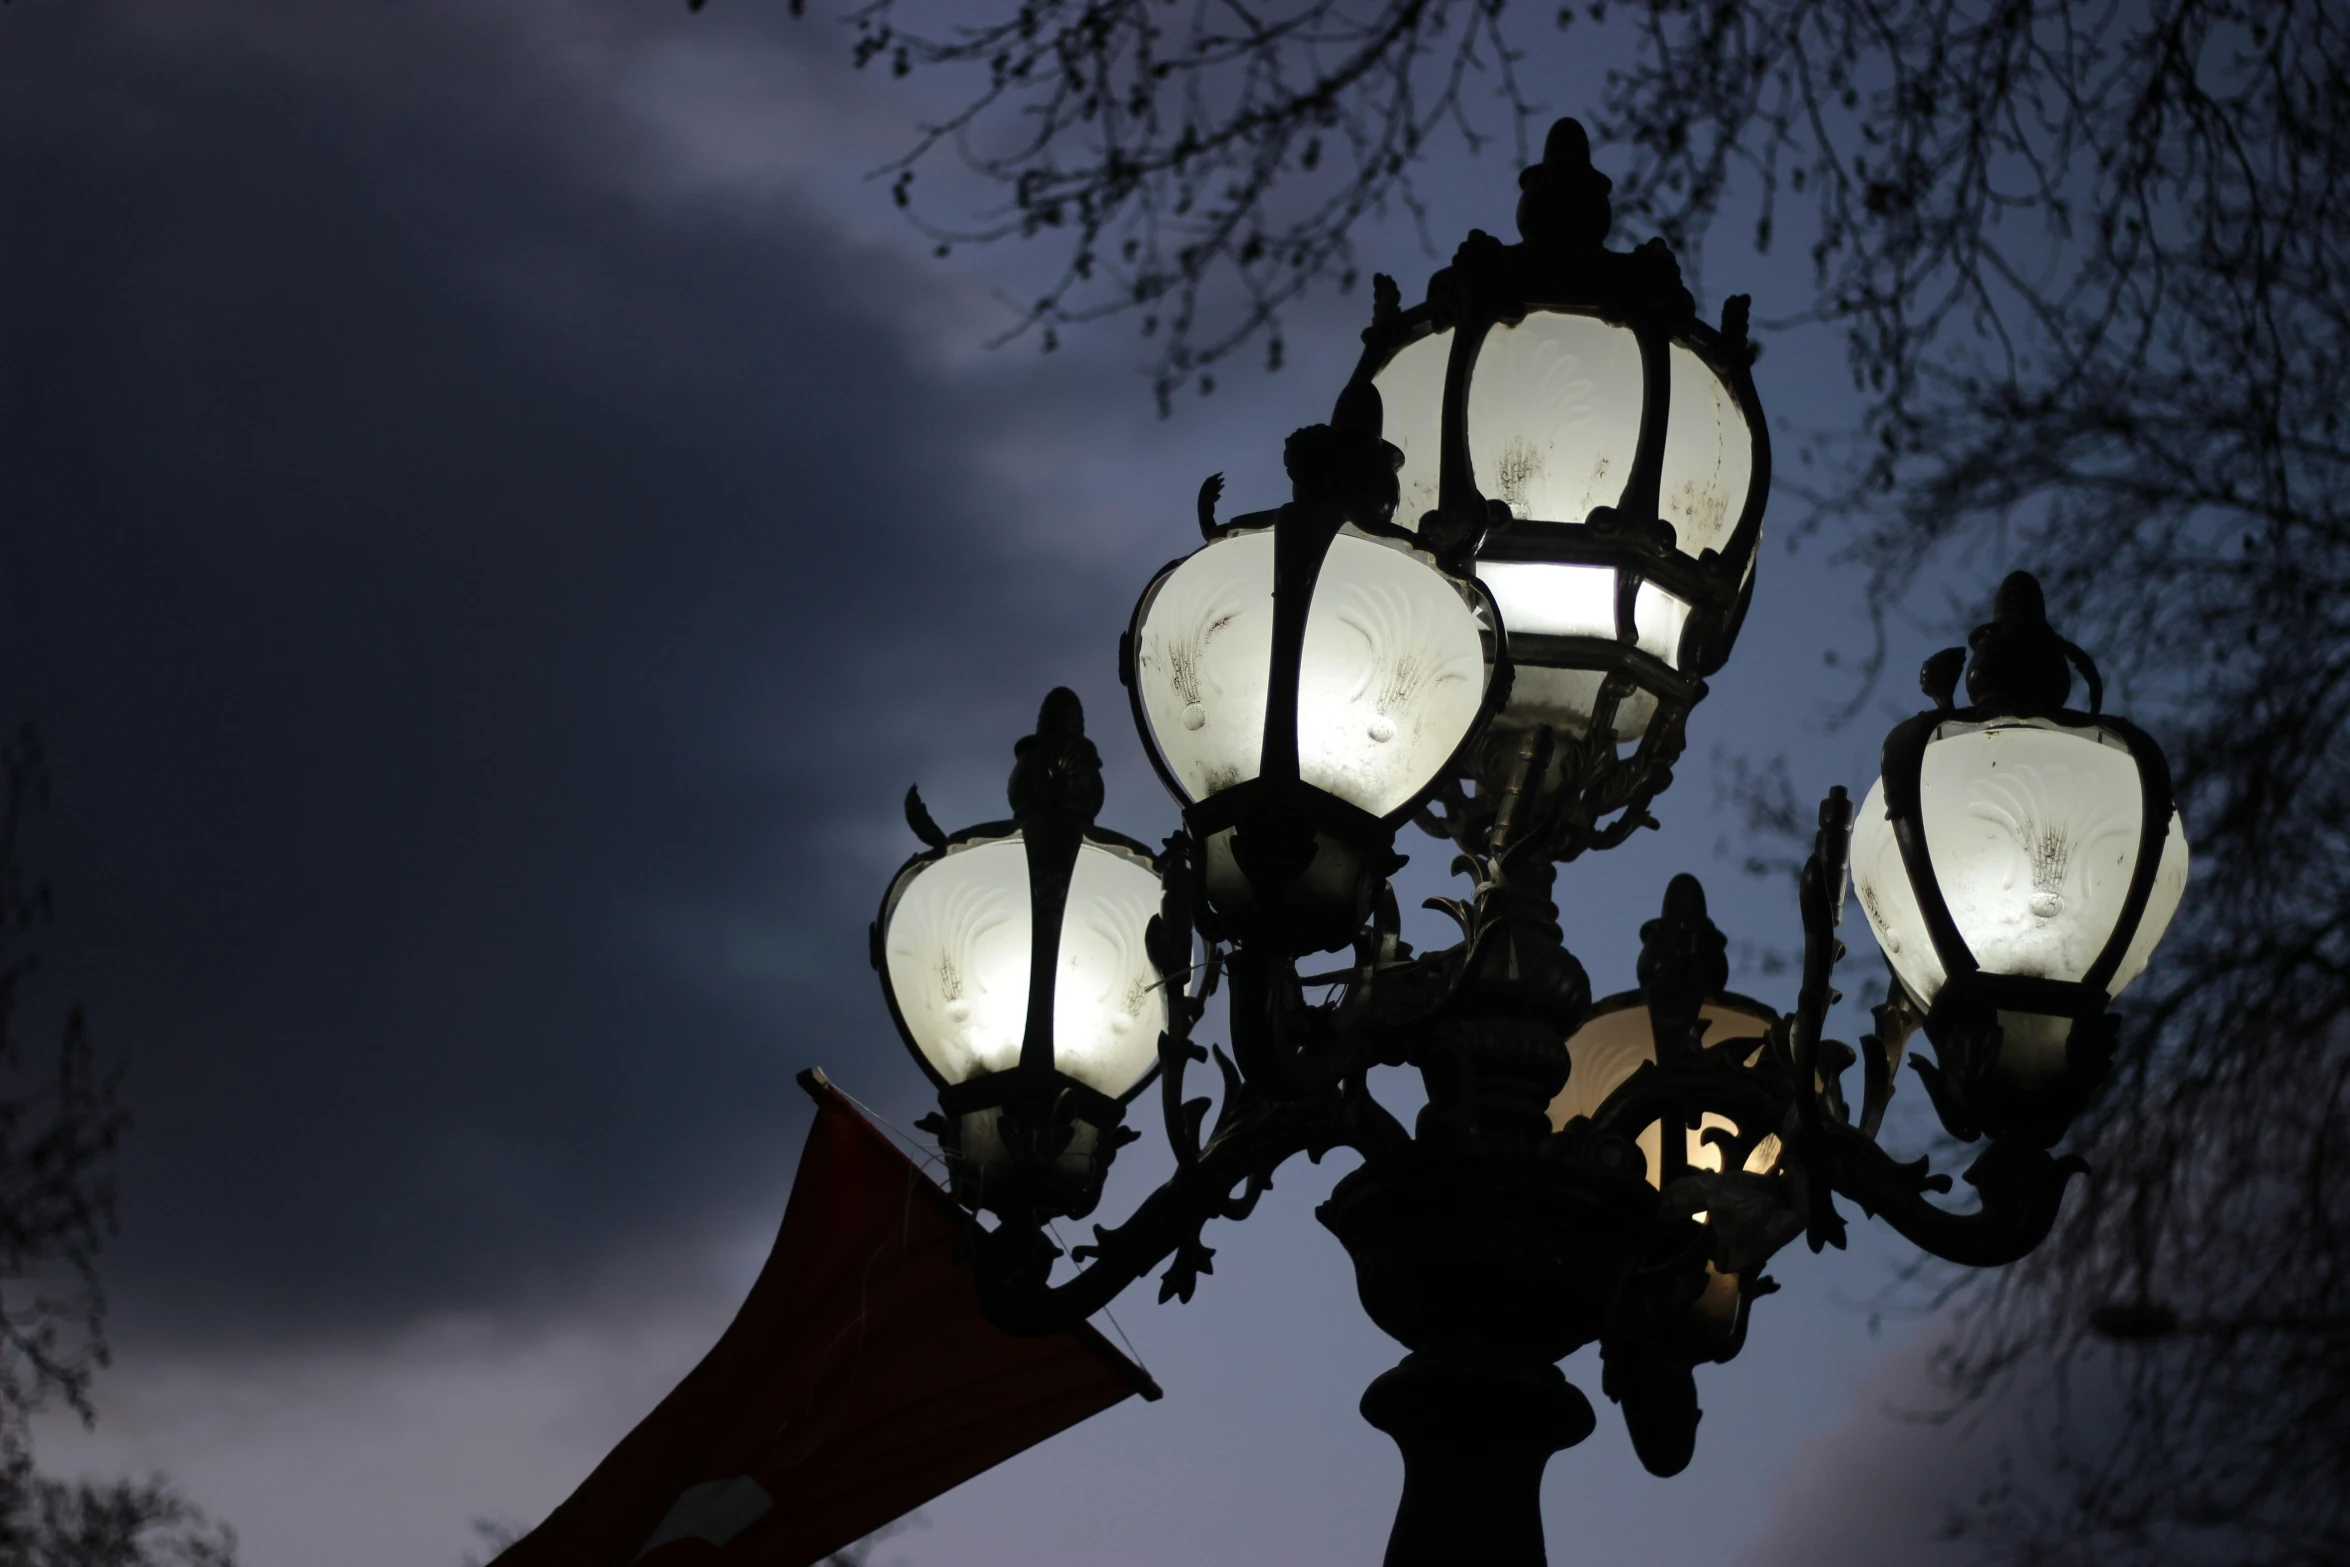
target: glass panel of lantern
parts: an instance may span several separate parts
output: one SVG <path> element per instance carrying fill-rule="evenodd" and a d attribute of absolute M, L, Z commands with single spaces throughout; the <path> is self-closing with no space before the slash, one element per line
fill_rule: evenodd
<path fill-rule="evenodd" d="M 1469 457 L 1477 488 L 1487 499 L 1503 501 L 1514 519 L 1580 523 L 1596 508 L 1616 505 L 1632 473 L 1642 417 L 1644 375 L 1640 345 L 1633 331 L 1588 316 L 1536 311 L 1517 324 L 1495 324 L 1479 347 L 1469 392 Z M 1614 636 L 1612 610 L 1593 635 Z"/>
<path fill-rule="evenodd" d="M 1920 819 L 1933 877 L 1958 933 L 1982 973 L 2078 983 L 2087 977 L 2115 935 L 2147 829 L 2139 764 L 2123 738 L 2094 721 L 2080 727 L 2042 718 L 1952 721 L 1937 725 L 1923 751 L 1918 782 Z M 1884 779 L 1873 785 L 1856 816 L 1852 841 L 1852 881 L 1865 915 L 1894 972 L 1921 1006 L 1930 1009 L 1948 978 L 1886 810 Z M 2183 895 L 2190 863 L 2182 817 L 2170 812 L 2147 904 L 2103 990 L 2116 997 L 2144 968 Z M 2002 1009 L 2001 1071 L 2027 1081 L 2063 1071 L 2070 1019 Z"/>
<path fill-rule="evenodd" d="M 1372 379 L 1383 405 L 1383 436 L 1404 455 L 1398 472 L 1400 496 L 1394 519 L 1401 527 L 1416 528 L 1423 517 L 1438 506 L 1440 497 L 1442 403 L 1454 333 L 1450 328 L 1420 336 L 1395 353 Z"/>
<path fill-rule="evenodd" d="M 1671 391 L 1659 489 L 1659 516 L 1675 528 L 1675 548 L 1694 560 L 1708 551 L 1725 552 L 1744 513 L 1753 478 L 1756 441 L 1733 390 L 1689 347 L 1675 342 L 1669 349 Z"/>
<path fill-rule="evenodd" d="M 1017 828 L 998 823 L 910 860 L 889 886 L 878 929 L 884 989 L 901 1033 L 942 1090 L 1012 1070 L 1021 1064 L 1029 1002 L 1034 934 L 1027 848 Z M 1142 1086 L 1156 1065 L 1158 1037 L 1167 1024 L 1164 990 L 1143 933 L 1161 906 L 1160 876 L 1153 859 L 1141 845 L 1089 828 L 1078 850 L 1062 918 L 1053 983 L 1052 1067 L 1109 1100 L 1124 1101 Z"/>
<path fill-rule="evenodd" d="M 1473 585 L 1450 576 L 1406 540 L 1365 534 L 1349 524 L 1332 540 L 1315 583 L 1300 655 L 1296 724 L 1298 772 L 1298 798 L 1318 838 L 1299 895 L 1328 907 L 1356 902 L 1363 851 L 1389 834 L 1439 781 L 1486 716 L 1500 633 L 1489 599 Z M 1128 674 L 1146 750 L 1203 841 L 1208 895 L 1226 909 L 1249 903 L 1253 891 L 1233 860 L 1232 829 L 1265 800 L 1262 763 L 1273 674 L 1274 529 L 1234 529 L 1161 572 L 1144 592 L 1132 623 Z M 1331 945 L 1352 938 L 1349 916 Z"/>

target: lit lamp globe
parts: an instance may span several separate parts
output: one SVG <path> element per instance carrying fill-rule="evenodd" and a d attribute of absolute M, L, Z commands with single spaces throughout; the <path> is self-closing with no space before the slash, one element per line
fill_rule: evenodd
<path fill-rule="evenodd" d="M 1763 1043 L 1779 1018 L 1764 1002 L 1727 990 L 1726 942 L 1706 916 L 1703 890 L 1692 876 L 1674 877 L 1660 919 L 1644 928 L 1643 987 L 1597 1001 L 1567 1044 L 1571 1065 L 1568 1081 L 1548 1109 L 1554 1131 L 1599 1114 L 1644 1066 L 1686 1060 L 1703 1051 L 1742 1043 L 1741 1064 L 1759 1068 L 1771 1059 Z M 1708 1110 L 1669 1144 L 1663 1119 L 1648 1120 L 1634 1136 L 1649 1186 L 1661 1190 L 1689 1172 L 1722 1173 L 1727 1153 L 1733 1169 L 1768 1176 L 1780 1163 L 1781 1140 L 1767 1124 L 1744 1128 L 1729 1115 Z M 1689 1326 L 1698 1338 L 1721 1342 L 1732 1338 L 1739 1323 L 1740 1275 L 1736 1268 L 1718 1269 L 1708 1262 L 1704 1291 L 1692 1305 Z"/>
<path fill-rule="evenodd" d="M 1611 181 L 1592 167 L 1583 128 L 1567 119 L 1552 128 L 1542 163 L 1522 173 L 1518 246 L 1475 232 L 1416 307 L 1400 311 L 1388 283 L 1358 371 L 1381 391 L 1390 439 L 1402 450 L 1400 517 L 1449 563 L 1473 564 L 1505 620 L 1516 679 L 1480 776 L 1529 729 L 1592 738 L 1632 773 L 1621 793 L 1636 811 L 1667 781 L 1688 714 L 1728 655 L 1747 606 L 1770 471 L 1769 441 L 1749 370 L 1745 298 L 1731 299 L 1719 330 L 1700 320 L 1670 251 L 1658 240 L 1627 254 L 1606 249 Z M 1552 768 L 1571 765 L 1559 747 Z"/>
<path fill-rule="evenodd" d="M 1453 769 L 1507 687 L 1500 624 L 1489 597 L 1474 581 L 1449 573 L 1394 520 L 1396 450 L 1381 438 L 1379 398 L 1366 382 L 1353 383 L 1330 423 L 1293 434 L 1285 456 L 1296 494 L 1291 504 L 1215 526 L 1209 513 L 1217 481 L 1202 495 L 1207 545 L 1162 570 L 1144 591 L 1123 644 L 1121 662 L 1144 747 L 1198 842 L 1210 933 L 1281 944 L 1298 953 L 1341 947 L 1357 937 L 1376 891 L 1395 866 L 1393 833 Z"/>
<path fill-rule="evenodd" d="M 1167 1015 L 1163 975 L 1153 955 L 1151 925 L 1161 908 L 1160 864 L 1143 844 L 1092 825 L 1103 796 L 1099 762 L 1074 693 L 1059 688 L 1046 698 L 1036 733 L 1018 743 L 1010 790 L 1014 818 L 942 835 L 910 791 L 908 819 L 932 847 L 908 861 L 891 881 L 873 929 L 874 961 L 900 1035 L 939 1091 L 942 1116 L 924 1124 L 939 1133 L 958 1195 L 978 1207 L 1078 1216 L 1093 1209 L 1115 1148 L 1133 1135 L 1122 1128 L 1123 1106 L 1151 1077 Z"/>
<path fill-rule="evenodd" d="M 2189 871 L 2188 848 L 2162 752 L 2135 724 L 2102 713 L 2102 683 L 2088 658 L 2049 628 L 2038 583 L 2019 571 L 1999 587 L 1992 621 L 1926 666 L 1925 682 L 1938 707 L 1898 725 L 1885 742 L 1883 773 L 1860 807 L 1851 840 L 1853 889 L 1898 982 L 1919 1007 L 1938 1060 L 1920 1068 L 1945 1122 L 1960 1137 L 1984 1135 L 2047 1147 L 2059 1139 L 2101 1079 L 2113 1048 L 2106 1005 L 2142 972 L 2182 898 Z M 2087 677 L 2089 709 L 2067 709 L 2073 668 Z M 1968 707 L 1953 705 L 1960 658 L 1965 657 Z"/>

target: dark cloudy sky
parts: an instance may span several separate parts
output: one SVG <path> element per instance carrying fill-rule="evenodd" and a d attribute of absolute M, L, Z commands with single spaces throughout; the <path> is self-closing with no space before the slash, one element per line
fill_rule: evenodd
<path fill-rule="evenodd" d="M 1322 415 L 1350 361 L 1359 302 L 1316 304 L 1291 328 L 1291 368 L 1155 419 L 1133 341 L 1113 328 L 1052 357 L 982 346 L 1041 255 L 933 261 L 861 175 L 897 146 L 916 101 L 847 67 L 839 28 L 765 0 L 401 5 L 23 0 L 0 13 L 0 721 L 39 723 L 58 802 L 35 845 L 60 902 L 39 1009 L 79 997 L 131 1073 L 123 1238 L 106 1260 L 120 1362 L 101 1384 L 99 1429 L 43 1434 L 57 1466 L 170 1471 L 243 1532 L 251 1567 L 457 1562 L 475 1516 L 535 1520 L 700 1352 L 730 1312 L 780 1210 L 806 1116 L 791 1075 L 817 1062 L 902 1125 L 923 1107 L 864 961 L 864 922 L 907 841 L 895 801 L 914 778 L 948 824 L 996 814 L 1010 747 L 1052 683 L 1080 690 L 1111 766 L 1110 824 L 1147 837 L 1172 825 L 1114 686 L 1114 639 L 1150 570 L 1187 547 L 1198 477 L 1227 470 L 1236 507 L 1273 501 L 1281 434 Z M 1309 1217 L 1338 1160 L 1283 1180 L 1189 1309 L 1126 1303 L 1119 1320 L 1171 1396 L 1118 1410 L 941 1500 L 894 1550 L 917 1564 L 1078 1561 L 1122 1529 L 1124 1561 L 1376 1559 L 1399 1466 L 1352 1406 L 1397 1352 L 1360 1318 L 1342 1253 Z M 1902 1252 L 1877 1240 L 1847 1258 L 1789 1257 L 1743 1361 L 1710 1376 L 1698 1465 L 1670 1487 L 1638 1473 L 1615 1422 L 1553 1466 L 1547 1502 L 1560 1561 L 1873 1561 L 1919 1544 L 1966 1482 L 1884 1407 L 1923 1399 L 1915 1323 L 1871 1337 L 1859 1310 Z M 1562 881 L 1567 928 L 1603 991 L 1628 984 L 1633 931 L 1674 869 L 1701 870 L 1734 937 L 1786 940 L 1787 890 L 1740 883 L 1703 759 L 1794 746 L 1801 787 L 1866 786 L 1875 729 L 1824 732 L 1819 717 L 1850 689 L 1821 654 L 1860 641 L 1853 586 L 1815 558 L 1772 551 L 1740 657 L 1700 716 L 1666 830 Z M 1832 348 L 1790 340 L 1764 361 L 1764 398 L 1833 409 L 1842 381 Z M 1507 222 L 1511 167 L 1493 156 L 1442 172 L 1441 223 Z M 1368 259 L 1416 288 L 1433 263 L 1401 224 L 1367 234 Z M 1600 58 L 1546 60 L 1563 111 Z M 1148 1144 L 1119 1167 L 1112 1208 L 1151 1179 Z"/>

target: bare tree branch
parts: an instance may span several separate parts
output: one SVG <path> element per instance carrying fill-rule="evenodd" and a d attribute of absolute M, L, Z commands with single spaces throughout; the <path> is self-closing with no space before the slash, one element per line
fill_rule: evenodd
<path fill-rule="evenodd" d="M 112 1159 L 130 1119 L 118 1100 L 119 1072 L 100 1072 L 79 1009 L 67 1019 L 52 1062 L 39 1070 L 30 1065 L 16 1026 L 21 985 L 38 967 L 30 940 L 51 912 L 48 886 L 28 880 L 18 854 L 28 814 L 46 805 L 47 778 L 37 738 L 29 728 L 0 750 L 0 1438 L 22 1430 L 23 1419 L 55 1395 L 88 1419 L 90 1374 L 107 1359 L 95 1257 L 115 1227 Z"/>
<path fill-rule="evenodd" d="M 1472 151 L 1505 134 L 1523 163 L 1531 104 L 1501 26 L 1502 0 L 1312 0 L 1262 6 L 1219 0 L 1029 0 L 1003 20 L 927 33 L 903 22 L 906 0 L 874 0 L 851 13 L 858 66 L 886 62 L 894 74 L 941 68 L 975 84 L 960 110 L 921 128 L 910 150 L 883 169 L 895 199 L 944 255 L 956 245 L 1048 236 L 1068 259 L 1002 340 L 1034 334 L 1051 350 L 1062 327 L 1132 313 L 1154 346 L 1151 377 L 1162 412 L 1179 388 L 1214 389 L 1213 367 L 1260 339 L 1270 368 L 1283 360 L 1282 311 L 1317 285 L 1355 286 L 1353 233 L 1364 217 L 1397 209 L 1420 220 L 1417 160 L 1448 130 Z M 995 197 L 959 222 L 916 203 L 916 177 L 946 157 Z"/>
<path fill-rule="evenodd" d="M 2314 1 L 1708 0 L 1648 9 L 1641 55 L 1612 84 L 1606 130 L 1642 158 L 1621 205 L 1696 243 L 1736 178 L 1760 185 L 1756 245 L 1768 248 L 1789 198 L 1810 204 L 1817 298 L 1802 318 L 1841 326 L 1869 417 L 1858 437 L 1822 446 L 1832 481 L 1809 499 L 1867 571 L 1880 612 L 1986 538 L 2048 582 L 2075 638 L 2106 651 L 2172 754 L 2198 862 L 2181 923 L 2140 989 L 2121 1086 L 2077 1133 L 2103 1173 L 2051 1243 L 1975 1300 L 1944 1368 L 1960 1391 L 1983 1391 L 2026 1364 L 2118 1376 L 2120 1413 L 2063 1422 L 2053 1474 L 1997 1491 L 1966 1523 L 2005 1557 L 2036 1562 L 2227 1561 L 2316 1564 L 2350 1555 L 2350 963 L 2350 448 L 2341 425 L 2350 372 L 2343 283 L 2350 250 L 2349 15 Z M 2107 1335 L 2163 1335 L 2122 1349 L 2098 1341 Z"/>
<path fill-rule="evenodd" d="M 30 1058 L 18 1030 L 22 987 L 38 966 L 32 943 L 52 912 L 49 888 L 25 872 L 24 835 L 32 816 L 48 806 L 48 777 L 36 735 L 29 726 L 0 748 L 0 1562 L 31 1567 L 234 1567 L 235 1533 L 212 1522 L 164 1479 L 61 1482 L 37 1474 L 28 1421 L 51 1398 L 61 1398 L 87 1422 L 95 1417 L 89 1394 L 93 1371 L 109 1362 L 96 1255 L 115 1230 L 114 1157 L 131 1121 L 119 1098 L 120 1068 L 101 1070 L 78 1007 L 66 1019 L 53 1057 Z"/>

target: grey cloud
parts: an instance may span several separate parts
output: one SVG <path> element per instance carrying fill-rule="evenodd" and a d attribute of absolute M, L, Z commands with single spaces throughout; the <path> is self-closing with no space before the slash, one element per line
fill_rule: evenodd
<path fill-rule="evenodd" d="M 37 718 L 49 739 L 60 805 L 43 849 L 61 898 L 49 993 L 85 998 L 102 1038 L 128 1053 L 139 1120 L 125 1171 L 128 1228 L 109 1273 L 127 1320 L 162 1338 L 219 1343 L 365 1330 L 429 1311 L 558 1296 L 621 1253 L 781 1195 L 800 1113 L 788 1073 L 804 1059 L 893 1050 L 862 961 L 881 821 L 905 778 L 978 746 L 992 759 L 1071 663 L 1099 666 L 1097 584 L 986 542 L 1005 533 L 977 459 L 994 415 L 923 368 L 870 304 L 889 281 L 791 204 L 654 203 L 595 170 L 626 138 L 518 46 L 492 48 L 430 8 L 338 13 L 332 71 L 100 6 L 30 16 L 0 60 L 0 517 L 0 714 Z"/>
<path fill-rule="evenodd" d="M 2110 1430 L 2116 1390 L 2110 1361 L 2093 1354 L 2065 1367 L 2041 1361 L 2020 1363 L 1990 1394 L 1976 1401 L 1961 1401 L 1935 1371 L 1936 1356 L 1952 1327 L 1945 1322 L 1879 1362 L 1855 1388 L 1842 1421 L 1815 1434 L 1793 1454 L 1778 1482 L 1778 1506 L 1739 1558 L 1745 1567 L 1872 1567 L 1897 1562 L 1919 1567 L 1962 1567 L 1982 1559 L 2001 1518 L 2060 1516 L 2075 1477 L 2064 1460 L 2094 1453 Z"/>

